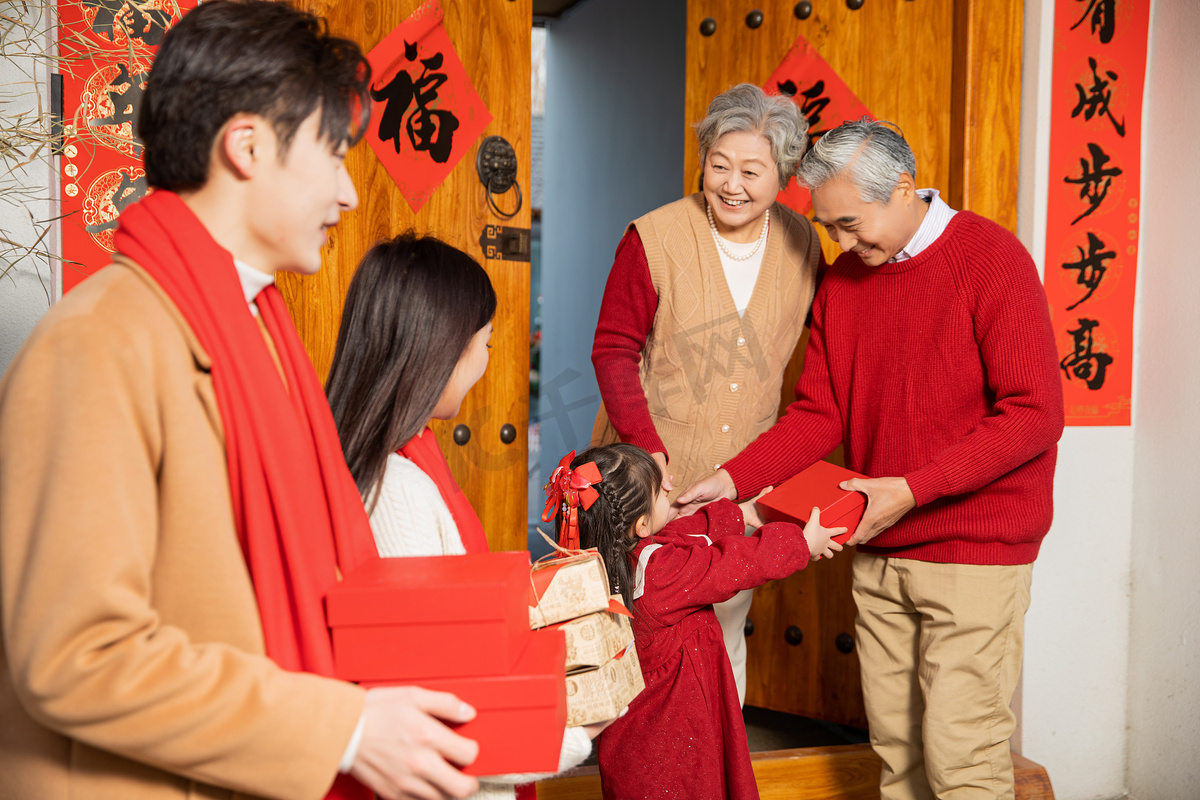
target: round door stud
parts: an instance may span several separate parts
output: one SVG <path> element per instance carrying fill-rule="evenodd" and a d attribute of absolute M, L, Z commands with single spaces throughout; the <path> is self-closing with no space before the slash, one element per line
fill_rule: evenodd
<path fill-rule="evenodd" d="M 789 645 L 796 646 L 800 645 L 803 639 L 802 631 L 796 626 L 793 625 L 786 628 L 784 635 L 785 639 Z"/>
<path fill-rule="evenodd" d="M 455 443 L 460 446 L 466 445 L 469 441 L 471 437 L 471 432 L 468 426 L 464 424 L 459 424 L 454 428 L 452 436 Z"/>
<path fill-rule="evenodd" d="M 699 30 L 702 35 L 706 37 L 710 37 L 716 32 L 716 22 L 714 18 L 708 17 L 701 22 Z"/>
<path fill-rule="evenodd" d="M 749 28 L 753 29 L 757 29 L 763 24 L 764 16 L 761 10 L 755 9 L 748 14 L 746 18 L 746 23 Z"/>
<path fill-rule="evenodd" d="M 800 20 L 805 20 L 809 18 L 813 11 L 812 3 L 808 0 L 804 0 L 799 2 L 794 6 L 793 11 L 795 17 Z"/>
<path fill-rule="evenodd" d="M 852 635 L 843 632 L 838 635 L 835 640 L 835 645 L 838 651 L 844 654 L 848 654 L 854 650 L 855 645 L 855 641 Z"/>
<path fill-rule="evenodd" d="M 749 636 L 753 634 L 754 630 L 754 624 L 752 620 L 747 617 L 744 624 L 744 635 Z"/>
<path fill-rule="evenodd" d="M 510 444 L 514 442 L 516 438 L 516 429 L 511 423 L 507 423 L 500 427 L 500 438 L 503 444 Z"/>
<path fill-rule="evenodd" d="M 846 0 L 847 7 L 851 10 L 858 10 L 862 8 L 864 4 L 865 0 Z"/>

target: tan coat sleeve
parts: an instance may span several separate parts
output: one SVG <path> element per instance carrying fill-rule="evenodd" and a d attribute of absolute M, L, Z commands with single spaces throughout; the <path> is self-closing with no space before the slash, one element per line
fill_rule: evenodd
<path fill-rule="evenodd" d="M 214 424 L 210 380 L 173 310 L 132 272 L 124 270 L 101 286 L 81 286 L 48 315 L 0 384 L 0 597 L 6 689 L 37 724 L 83 743 L 199 781 L 265 797 L 320 798 L 327 789 L 363 708 L 364 691 L 348 683 L 280 670 L 263 654 L 256 606 L 232 522 L 222 443 Z"/>

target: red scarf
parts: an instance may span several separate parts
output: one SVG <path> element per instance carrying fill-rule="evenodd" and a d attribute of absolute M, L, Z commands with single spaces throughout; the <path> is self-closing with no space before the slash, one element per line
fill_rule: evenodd
<path fill-rule="evenodd" d="M 448 463 L 438 445 L 434 433 L 426 427 L 422 432 L 399 449 L 398 453 L 411 461 L 434 481 L 455 522 L 465 550 L 469 554 L 489 552 L 488 542 L 482 523 L 449 469 Z"/>
<path fill-rule="evenodd" d="M 336 429 L 323 391 L 277 288 L 268 285 L 255 301 L 282 363 L 283 380 L 247 304 L 230 253 L 222 248 L 177 194 L 158 190 L 122 212 L 115 248 L 149 273 L 177 307 L 212 360 L 212 379 L 224 430 L 234 518 L 258 602 L 267 655 L 284 669 L 333 677 L 332 645 L 323 610 L 324 596 L 343 574 L 377 554 L 361 500 L 343 457 Z M 348 776 L 339 776 L 329 798 L 371 798 L 370 791 Z"/>

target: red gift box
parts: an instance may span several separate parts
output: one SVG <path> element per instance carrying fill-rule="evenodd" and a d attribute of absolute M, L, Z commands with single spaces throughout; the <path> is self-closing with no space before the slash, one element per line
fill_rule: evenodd
<path fill-rule="evenodd" d="M 847 527 L 846 533 L 832 538 L 843 545 L 853 534 L 865 510 L 866 496 L 860 492 L 839 489 L 840 483 L 851 478 L 866 478 L 862 475 L 825 461 L 818 461 L 808 468 L 779 485 L 757 502 L 760 513 L 765 520 L 790 522 L 802 525 L 806 524 L 813 508 L 820 508 L 820 524 L 826 528 Z"/>
<path fill-rule="evenodd" d="M 470 722 L 453 726 L 458 733 L 479 743 L 479 753 L 475 762 L 463 770 L 466 774 L 481 775 L 557 771 L 567 715 L 567 704 L 564 669 L 566 654 L 565 637 L 561 631 L 528 632 L 530 642 L 507 675 L 418 680 L 404 684 L 452 693 L 475 708 L 478 715 Z"/>
<path fill-rule="evenodd" d="M 529 555 L 523 551 L 431 557 L 383 558 L 366 563 L 345 577 L 326 597 L 326 615 L 332 634 L 336 674 L 339 678 L 352 681 L 389 681 L 507 673 L 527 646 L 531 635 L 528 620 Z"/>

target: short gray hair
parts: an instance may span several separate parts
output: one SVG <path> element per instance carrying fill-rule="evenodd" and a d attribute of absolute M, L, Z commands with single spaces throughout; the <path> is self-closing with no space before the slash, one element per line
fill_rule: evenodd
<path fill-rule="evenodd" d="M 695 125 L 699 142 L 700 159 L 703 166 L 708 152 L 722 136 L 732 133 L 759 133 L 767 139 L 778 170 L 780 190 L 784 189 L 794 174 L 808 145 L 808 122 L 801 110 L 790 98 L 783 96 L 770 96 L 754 84 L 742 83 L 715 97 L 708 107 L 705 118 Z"/>
<path fill-rule="evenodd" d="M 829 181 L 843 177 L 857 187 L 863 202 L 877 202 L 883 205 L 888 204 L 902 174 L 907 172 L 915 181 L 916 175 L 916 160 L 911 148 L 897 127 L 891 123 L 878 121 L 865 117 L 856 121 L 846 122 L 822 135 L 803 159 L 798 171 L 798 181 L 811 190 L 818 189 Z"/>

